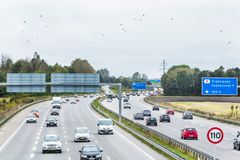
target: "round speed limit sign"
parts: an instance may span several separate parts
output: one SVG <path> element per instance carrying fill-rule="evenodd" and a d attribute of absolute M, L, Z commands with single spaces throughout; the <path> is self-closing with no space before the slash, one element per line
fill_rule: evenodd
<path fill-rule="evenodd" d="M 209 128 L 207 135 L 208 141 L 214 144 L 216 144 L 220 143 L 223 139 L 224 135 L 223 131 L 219 128 L 218 127 L 214 127 L 210 129 Z"/>

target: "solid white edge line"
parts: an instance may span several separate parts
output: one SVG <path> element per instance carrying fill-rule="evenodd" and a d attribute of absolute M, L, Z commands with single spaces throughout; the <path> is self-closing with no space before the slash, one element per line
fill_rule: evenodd
<path fill-rule="evenodd" d="M 25 119 L 19 126 L 11 135 L 12 136 L 8 137 L 8 139 L 1 145 L 0 150 L 0 151 L 10 142 L 8 141 L 12 141 L 11 140 L 22 127 L 25 122 Z"/>

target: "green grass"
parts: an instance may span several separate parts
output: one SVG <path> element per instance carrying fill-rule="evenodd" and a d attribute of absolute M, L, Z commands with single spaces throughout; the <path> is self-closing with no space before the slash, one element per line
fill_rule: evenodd
<path fill-rule="evenodd" d="M 144 136 L 157 143 L 167 148 L 173 152 L 184 158 L 188 160 L 191 160 L 198 159 L 191 154 L 192 153 L 187 153 L 187 152 L 179 148 L 178 148 L 169 142 L 165 141 L 162 139 L 157 135 L 153 133 L 151 133 L 143 128 L 128 120 L 123 118 L 122 121 L 123 124 L 139 133 Z M 101 99 L 98 99 L 93 102 L 93 106 L 96 111 L 98 110 L 98 109 L 102 111 L 106 114 L 113 119 L 117 121 L 118 120 L 118 116 L 107 109 L 101 105 L 99 101 Z M 153 149 L 169 158 L 169 159 L 173 159 L 172 158 L 168 156 L 168 155 L 145 141 L 139 137 L 133 134 L 131 134 L 141 141 L 149 146 Z"/>
<path fill-rule="evenodd" d="M 161 106 L 178 109 L 181 110 L 188 110 L 203 114 L 210 115 L 222 118 L 234 120 L 240 120 L 240 103 L 231 103 L 213 102 L 170 102 L 166 103 L 159 103 Z M 234 106 L 234 108 L 233 112 L 232 113 L 231 106 Z M 238 107 L 238 109 L 235 108 L 237 105 Z"/>

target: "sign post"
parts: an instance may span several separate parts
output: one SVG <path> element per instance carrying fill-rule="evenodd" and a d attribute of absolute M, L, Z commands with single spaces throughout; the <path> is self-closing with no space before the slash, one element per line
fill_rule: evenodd
<path fill-rule="evenodd" d="M 216 157 L 216 145 L 221 142 L 222 142 L 223 138 L 224 138 L 224 134 L 222 130 L 220 128 L 216 127 L 212 127 L 212 128 L 208 130 L 207 134 L 207 138 L 210 143 L 214 144 L 214 157 L 212 158 L 216 159 L 217 155 Z"/>
<path fill-rule="evenodd" d="M 202 95 L 238 95 L 238 78 L 232 77 L 203 77 L 202 80 Z"/>

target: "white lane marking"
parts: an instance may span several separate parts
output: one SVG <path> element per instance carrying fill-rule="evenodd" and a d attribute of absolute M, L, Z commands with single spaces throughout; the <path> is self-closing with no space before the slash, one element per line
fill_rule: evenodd
<path fill-rule="evenodd" d="M 68 160 L 71 160 L 71 157 L 68 157 Z"/>
<path fill-rule="evenodd" d="M 109 156 L 106 156 L 107 160 L 111 160 Z"/>
<path fill-rule="evenodd" d="M 64 138 L 67 138 L 65 134 Z"/>
<path fill-rule="evenodd" d="M 96 141 L 95 139 L 95 143 L 98 143 L 97 139 Z"/>
<path fill-rule="evenodd" d="M 35 141 L 35 145 L 39 144 L 38 143 L 38 141 Z"/>
<path fill-rule="evenodd" d="M 30 158 L 33 158 L 34 157 L 34 153 L 31 153 Z"/>
<path fill-rule="evenodd" d="M 38 135 L 36 139 L 39 140 L 40 137 Z"/>
<path fill-rule="evenodd" d="M 19 126 L 7 140 L 1 145 L 0 150 L 0 151 L 8 144 L 6 143 L 10 143 L 8 142 L 13 138 L 23 125 L 25 123 L 25 119 Z"/>
<path fill-rule="evenodd" d="M 66 143 L 65 141 L 66 145 L 68 144 L 67 140 Z"/>
<path fill-rule="evenodd" d="M 114 130 L 115 132 L 129 143 L 141 152 L 147 157 L 152 160 L 155 160 L 155 158 L 154 158 L 143 150 L 136 145 L 132 142 L 126 137 L 116 130 Z"/>
<path fill-rule="evenodd" d="M 155 158 L 154 158 L 150 155 L 144 151 L 132 142 L 126 137 L 120 133 L 116 130 L 114 130 L 115 132 L 129 143 L 141 152 L 147 157 L 152 160 L 155 160 Z M 90 109 L 90 105 L 88 108 L 91 112 L 91 113 L 97 117 L 99 120 L 100 118 L 100 117 Z"/>
<path fill-rule="evenodd" d="M 36 149 L 36 147 L 33 147 L 33 151 L 37 150 Z"/>
<path fill-rule="evenodd" d="M 69 152 L 69 148 L 67 148 L 68 153 Z"/>

